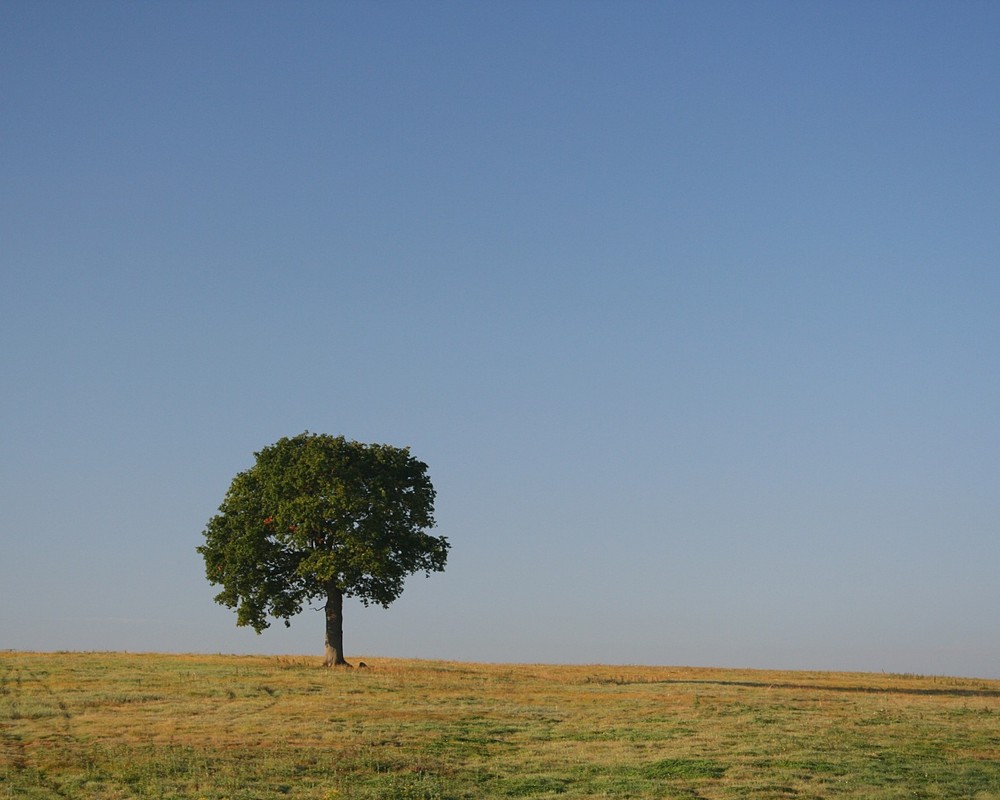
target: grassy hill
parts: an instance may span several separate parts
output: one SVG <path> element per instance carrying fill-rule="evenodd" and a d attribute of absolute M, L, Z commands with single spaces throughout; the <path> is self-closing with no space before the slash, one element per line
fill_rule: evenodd
<path fill-rule="evenodd" d="M 0 652 L 0 798 L 309 798 L 586 798 L 1000 798 L 1000 681 L 890 675 L 603 666 L 496 665 L 369 659 L 367 669 L 325 671 L 309 658 Z"/>

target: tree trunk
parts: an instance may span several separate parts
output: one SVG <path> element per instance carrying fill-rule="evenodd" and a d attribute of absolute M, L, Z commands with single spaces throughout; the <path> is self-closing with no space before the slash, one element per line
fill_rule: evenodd
<path fill-rule="evenodd" d="M 344 658 L 343 643 L 343 593 L 340 588 L 332 583 L 328 588 L 328 598 L 325 607 L 326 630 L 325 637 L 325 657 L 324 666 L 350 666 Z"/>

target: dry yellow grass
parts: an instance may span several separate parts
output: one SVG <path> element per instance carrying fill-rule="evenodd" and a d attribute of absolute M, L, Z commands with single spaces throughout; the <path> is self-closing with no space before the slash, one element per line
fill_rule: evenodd
<path fill-rule="evenodd" d="M 823 797 L 876 798 L 1000 798 L 1000 682 L 933 677 L 680 668 L 469 664 L 365 658 L 369 669 L 323 670 L 313 658 L 142 655 L 107 653 L 0 653 L 0 797 L 37 798 L 473 798 L 477 797 L 756 798 Z"/>

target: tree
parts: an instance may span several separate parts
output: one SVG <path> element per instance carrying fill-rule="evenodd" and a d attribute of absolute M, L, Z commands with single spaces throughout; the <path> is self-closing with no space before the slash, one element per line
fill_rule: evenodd
<path fill-rule="evenodd" d="M 268 617 L 284 620 L 286 627 L 307 602 L 325 598 L 326 631 L 324 664 L 330 666 L 346 664 L 343 648 L 343 598 L 356 596 L 366 606 L 373 602 L 387 608 L 402 592 L 404 579 L 413 572 L 443 571 L 450 545 L 445 537 L 433 537 L 424 531 L 434 526 L 433 509 L 435 493 L 424 464 L 411 456 L 408 448 L 363 443 L 308 432 L 280 440 L 255 454 L 256 464 L 235 477 L 217 514 L 206 524 L 204 544 L 196 549 L 204 556 L 207 580 L 224 587 L 214 600 L 237 611 L 237 625 L 253 627 L 259 635 L 269 624 Z"/>

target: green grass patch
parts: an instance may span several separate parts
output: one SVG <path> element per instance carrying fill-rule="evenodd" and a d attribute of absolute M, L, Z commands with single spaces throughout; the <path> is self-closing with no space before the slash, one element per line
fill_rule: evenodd
<path fill-rule="evenodd" d="M 688 779 L 711 778 L 719 778 L 726 773 L 726 767 L 716 762 L 704 759 L 686 758 L 668 758 L 643 766 L 639 770 L 643 777 L 653 779 L 661 779 L 684 778 Z"/>

